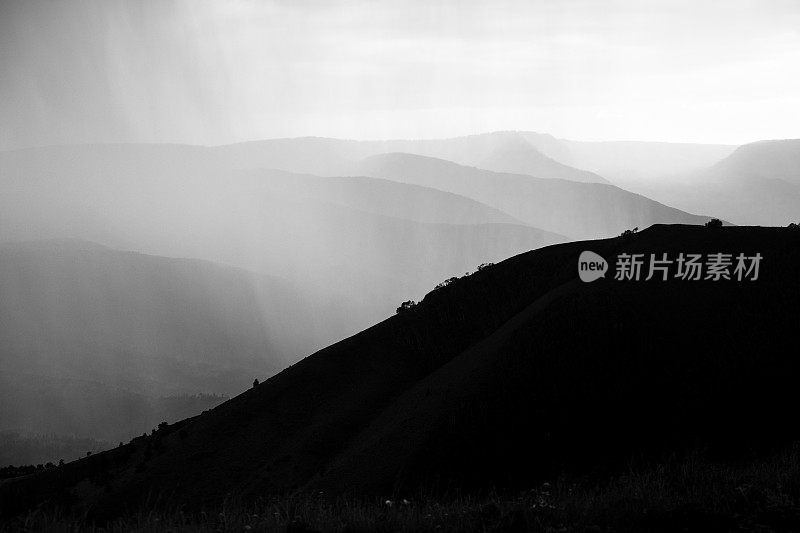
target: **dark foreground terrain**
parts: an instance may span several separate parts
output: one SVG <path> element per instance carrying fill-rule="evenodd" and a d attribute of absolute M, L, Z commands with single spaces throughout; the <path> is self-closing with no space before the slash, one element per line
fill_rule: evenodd
<path fill-rule="evenodd" d="M 433 290 L 420 303 L 363 332 L 312 355 L 256 387 L 199 416 L 161 428 L 121 447 L 39 473 L 0 483 L 0 512 L 12 527 L 67 528 L 73 519 L 127 529 L 206 528 L 210 530 L 273 529 L 588 530 L 799 530 L 800 462 L 793 444 L 799 439 L 797 330 L 800 325 L 800 230 L 779 228 L 715 228 L 688 226 L 655 226 L 639 233 L 613 239 L 562 244 L 519 255 Z M 614 261 L 619 253 L 667 254 L 673 260 L 681 253 L 762 255 L 758 280 L 689 281 L 677 279 L 647 281 L 647 262 L 640 281 L 614 281 Z M 578 255 L 590 249 L 610 261 L 607 277 L 586 285 L 577 279 Z"/>
<path fill-rule="evenodd" d="M 192 531 L 368 532 L 372 531 L 437 532 L 530 531 L 545 532 L 670 532 L 679 531 L 784 532 L 800 530 L 800 449 L 794 447 L 768 458 L 737 465 L 708 462 L 695 454 L 680 461 L 632 468 L 602 482 L 577 481 L 563 478 L 541 483 L 530 489 L 513 493 L 490 493 L 479 496 L 454 494 L 420 495 L 410 498 L 333 498 L 322 493 L 263 498 L 246 503 L 234 499 L 194 512 L 175 507 L 146 507 L 99 526 L 81 517 L 64 515 L 49 509 L 32 511 L 5 524 L 7 530 L 75 532 L 80 531 L 126 532 L 131 531 L 173 532 Z"/>

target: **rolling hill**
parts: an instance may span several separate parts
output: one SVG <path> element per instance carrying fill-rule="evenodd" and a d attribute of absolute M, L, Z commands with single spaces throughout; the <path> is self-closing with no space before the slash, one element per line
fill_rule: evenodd
<path fill-rule="evenodd" d="M 340 175 L 355 161 L 384 153 L 401 152 L 448 160 L 466 166 L 472 166 L 492 171 L 593 183 L 610 183 L 635 190 L 708 168 L 732 154 L 737 146 L 723 145 L 659 142 L 614 141 L 596 142 L 561 139 L 548 134 L 525 131 L 500 131 L 445 139 L 364 141 L 311 137 L 266 140 L 215 147 L 216 152 L 231 160 L 240 161 L 246 167 L 265 167 L 330 176 Z"/>
<path fill-rule="evenodd" d="M 715 213 L 733 223 L 760 225 L 784 225 L 800 221 L 800 173 L 798 165 L 800 161 L 800 140 L 777 140 L 773 141 L 761 141 L 741 146 L 727 157 L 706 169 L 685 175 L 678 180 L 651 187 L 649 194 L 684 209 Z"/>
<path fill-rule="evenodd" d="M 403 141 L 387 141 L 379 144 L 381 153 L 402 152 L 448 160 L 467 166 L 472 166 L 493 171 L 528 175 L 548 179 L 561 179 L 580 182 L 595 183 L 609 183 L 606 179 L 596 173 L 576 168 L 546 155 L 520 133 L 519 132 L 496 132 L 437 140 Z"/>
<path fill-rule="evenodd" d="M 598 142 L 557 139 L 551 135 L 531 132 L 519 132 L 520 135 L 544 154 L 564 164 L 598 173 L 607 178 L 615 185 L 634 191 L 659 183 L 669 182 L 677 177 L 706 169 L 732 154 L 737 147 L 732 145 L 628 141 L 608 141 Z"/>
<path fill-rule="evenodd" d="M 0 502 L 6 516 L 45 502 L 87 511 L 98 520 L 114 517 L 148 498 L 197 508 L 227 499 L 297 491 L 385 495 L 460 487 L 464 491 L 527 487 L 562 472 L 614 473 L 633 457 L 652 460 L 701 448 L 727 458 L 753 457 L 800 436 L 793 419 L 798 406 L 794 388 L 800 365 L 792 350 L 798 318 L 800 231 L 782 228 L 656 226 L 629 237 L 556 245 L 519 255 L 430 292 L 419 305 L 317 353 L 212 410 L 115 449 L 48 471 L 7 481 L 0 486 Z M 612 274 L 620 253 L 670 254 L 688 253 L 762 254 L 758 279 L 710 281 L 662 280 L 617 281 Z M 579 282 L 576 269 L 580 252 L 592 250 L 610 261 L 612 273 L 590 284 Z"/>
<path fill-rule="evenodd" d="M 477 168 L 458 165 L 449 161 L 410 154 L 394 153 L 369 157 L 355 166 L 351 172 L 437 188 L 472 198 L 501 210 L 528 224 L 574 238 L 595 238 L 612 236 L 634 227 L 644 227 L 656 223 L 679 223 L 702 224 L 710 218 L 695 215 L 675 209 L 617 187 L 600 183 L 579 183 L 567 180 L 535 178 L 531 176 L 493 172 Z"/>
<path fill-rule="evenodd" d="M 342 332 L 336 339 L 352 334 L 391 314 L 399 302 L 420 296 L 427 287 L 451 276 L 528 249 L 563 241 L 564 236 L 534 228 L 491 206 L 446 191 L 370 178 L 324 178 L 249 167 L 259 162 L 218 153 L 217 149 L 176 145 L 99 145 L 34 149 L 0 153 L 0 241 L 63 238 L 79 238 L 116 248 L 163 256 L 202 259 L 281 277 L 318 300 L 320 310 L 333 298 L 349 312 L 336 314 L 330 320 L 332 330 Z"/>
<path fill-rule="evenodd" d="M 522 222 L 497 209 L 460 195 L 428 187 L 369 177 L 323 177 L 270 170 L 252 170 L 239 173 L 251 181 L 256 181 L 261 192 L 268 192 L 271 196 L 292 198 L 299 201 L 305 200 L 321 203 L 334 204 L 366 213 L 423 223 L 468 225 L 483 224 L 509 224 L 524 225 Z"/>
<path fill-rule="evenodd" d="M 201 402 L 184 402 L 189 408 L 163 408 L 164 397 L 201 394 L 229 395 L 248 386 L 255 376 L 272 375 L 304 353 L 342 337 L 342 331 L 330 332 L 331 326 L 316 318 L 321 300 L 310 300 L 303 291 L 282 280 L 196 260 L 173 259 L 119 251 L 82 241 L 57 240 L 0 244 L 0 392 L 0 429 L 14 429 L 26 432 L 89 436 L 106 440 L 125 439 L 148 429 L 165 417 L 188 416 Z M 326 311 L 337 313 L 334 299 Z M 293 326 L 303 321 L 302 332 Z"/>
<path fill-rule="evenodd" d="M 695 199 L 708 205 L 718 206 L 719 212 L 726 213 L 733 220 L 739 220 L 747 224 L 783 225 L 800 220 L 800 140 L 780 140 L 776 141 L 762 141 L 741 146 L 728 157 L 715 165 L 701 176 L 702 181 Z"/>
<path fill-rule="evenodd" d="M 716 164 L 713 170 L 714 173 L 731 178 L 773 180 L 781 180 L 796 186 L 800 186 L 800 139 L 787 139 L 785 140 L 775 140 L 761 141 L 744 145 L 738 148 L 728 157 Z"/>
<path fill-rule="evenodd" d="M 349 169 L 353 162 L 367 157 L 384 153 L 402 152 L 448 160 L 464 165 L 478 167 L 493 171 L 532 175 L 541 178 L 555 178 L 581 182 L 608 183 L 601 175 L 575 168 L 546 155 L 518 132 L 493 132 L 482 134 L 443 139 L 364 141 L 310 137 L 287 139 L 274 139 L 214 147 L 215 152 L 228 159 L 243 162 L 249 167 L 265 167 L 330 176 L 340 175 Z"/>

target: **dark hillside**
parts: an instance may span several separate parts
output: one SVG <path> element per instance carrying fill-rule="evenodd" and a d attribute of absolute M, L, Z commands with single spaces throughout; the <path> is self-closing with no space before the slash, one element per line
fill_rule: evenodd
<path fill-rule="evenodd" d="M 177 259 L 120 251 L 79 240 L 51 240 L 0 244 L 0 430 L 85 437 L 116 443 L 147 430 L 163 420 L 174 422 L 220 403 L 222 398 L 213 397 L 197 402 L 187 397 L 206 392 L 227 395 L 239 392 L 250 384 L 255 376 L 270 376 L 302 356 L 336 338 L 318 316 L 323 313 L 335 316 L 340 308 L 334 300 L 326 310 L 320 300 L 307 297 L 308 290 L 280 279 L 198 260 Z M 0 467 L 20 463 L 28 454 L 0 443 Z M 302 321 L 302 333 L 294 334 L 291 328 Z M 56 462 L 61 456 L 46 457 Z"/>
<path fill-rule="evenodd" d="M 800 372 L 796 351 L 800 255 L 800 232 L 778 228 L 712 228 L 689 226 L 656 226 L 629 237 L 556 245 L 517 256 L 432 292 L 420 304 L 363 332 L 312 355 L 249 391 L 202 415 L 127 446 L 0 486 L 0 500 L 9 514 L 51 498 L 91 509 L 99 518 L 116 515 L 156 492 L 176 503 L 208 504 L 232 496 L 253 497 L 299 489 L 383 495 L 425 487 L 485 489 L 528 487 L 561 471 L 603 476 L 635 459 L 659 458 L 701 448 L 722 459 L 750 458 L 797 438 L 795 385 Z M 614 281 L 615 255 L 622 253 L 726 253 L 764 256 L 758 281 Z M 587 248 L 607 258 L 611 267 L 605 278 L 586 285 L 577 279 L 578 255 Z"/>

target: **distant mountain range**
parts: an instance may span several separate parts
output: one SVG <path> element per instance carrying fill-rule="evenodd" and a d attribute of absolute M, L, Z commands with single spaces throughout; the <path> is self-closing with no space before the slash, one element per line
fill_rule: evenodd
<path fill-rule="evenodd" d="M 610 184 L 689 213 L 721 218 L 737 224 L 787 225 L 799 208 L 796 176 L 797 140 L 763 141 L 738 147 L 731 145 L 622 141 L 596 142 L 574 141 L 534 132 L 514 131 L 491 133 L 440 140 L 353 141 L 321 138 L 278 139 L 218 147 L 214 149 L 249 166 L 262 166 L 329 176 L 351 174 L 361 160 L 382 154 L 405 153 L 446 160 L 463 166 L 498 172 L 581 182 Z M 588 238 L 596 235 L 567 235 L 574 238 Z"/>
<path fill-rule="evenodd" d="M 312 137 L 268 140 L 216 147 L 217 152 L 225 157 L 242 162 L 250 167 L 259 166 L 324 175 L 339 175 L 350 168 L 352 162 L 371 156 L 385 153 L 402 152 L 449 160 L 459 164 L 478 167 L 493 171 L 532 175 L 537 177 L 567 179 L 574 181 L 608 183 L 602 176 L 564 164 L 545 154 L 518 132 L 496 132 L 448 139 L 413 140 L 359 141 Z"/>
<path fill-rule="evenodd" d="M 800 220 L 800 140 L 775 140 L 758 142 L 744 145 L 736 149 L 727 157 L 703 169 L 651 183 L 644 188 L 644 193 L 682 209 L 704 212 L 713 212 L 718 216 L 737 224 L 762 225 L 786 225 Z"/>
<path fill-rule="evenodd" d="M 216 147 L 215 150 L 229 158 L 244 162 L 245 166 L 260 166 L 325 175 L 340 175 L 352 162 L 383 153 L 401 152 L 448 160 L 466 166 L 473 166 L 487 170 L 583 182 L 612 183 L 627 189 L 629 185 L 646 184 L 667 177 L 686 174 L 710 167 L 732 153 L 737 146 L 728 145 L 622 141 L 593 142 L 559 139 L 547 134 L 525 131 L 502 131 L 447 139 L 360 141 L 313 137 L 266 140 Z"/>
<path fill-rule="evenodd" d="M 691 226 L 658 226 L 625 237 L 552 246 L 514 257 L 430 292 L 421 303 L 357 335 L 318 352 L 215 409 L 118 448 L 45 472 L 0 484 L 4 513 L 12 514 L 46 501 L 89 511 L 94 518 L 106 519 L 134 506 L 154 490 L 170 494 L 169 505 L 190 504 L 198 507 L 231 498 L 295 491 L 392 495 L 418 490 L 521 488 L 563 472 L 615 472 L 634 457 L 644 460 L 700 447 L 732 458 L 767 452 L 800 436 L 792 420 L 799 404 L 793 389 L 800 363 L 790 348 L 794 341 L 800 285 L 796 274 L 800 259 L 800 231 L 782 228 L 710 228 Z M 610 275 L 589 285 L 578 281 L 576 269 L 580 252 L 592 250 L 612 262 L 618 253 L 761 253 L 763 260 L 757 281 L 616 281 Z"/>
<path fill-rule="evenodd" d="M 715 216 L 732 223 L 777 224 L 800 221 L 799 141 L 767 141 L 741 147 L 655 143 L 582 143 L 531 132 L 497 132 L 442 140 L 357 141 L 320 138 L 278 139 L 214 147 L 178 145 L 103 145 L 59 146 L 0 152 L 0 250 L 0 359 L 3 363 L 1 429 L 62 432 L 114 440 L 124 428 L 91 415 L 59 411 L 58 405 L 143 405 L 169 394 L 231 394 L 249 385 L 253 373 L 267 377 L 313 351 L 365 329 L 391 315 L 402 301 L 416 300 L 444 280 L 521 253 L 575 239 L 614 237 L 629 229 L 663 223 L 702 224 Z M 616 186 L 629 183 L 648 197 Z"/>
<path fill-rule="evenodd" d="M 717 163 L 732 153 L 737 147 L 732 145 L 629 141 L 609 141 L 595 142 L 558 139 L 550 135 L 530 132 L 518 132 L 521 136 L 543 153 L 564 164 L 578 168 L 590 170 L 603 176 L 614 184 L 624 188 L 642 186 L 705 169 Z"/>
<path fill-rule="evenodd" d="M 448 192 L 382 180 L 364 178 L 328 180 L 276 171 L 251 169 L 245 158 L 230 160 L 213 149 L 182 146 L 110 145 L 37 149 L 0 154 L 0 184 L 6 192 L 0 199 L 0 240 L 24 240 L 48 238 L 79 238 L 125 250 L 135 250 L 161 256 L 199 258 L 280 276 L 310 291 L 339 297 L 352 311 L 343 315 L 342 336 L 356 332 L 392 312 L 398 301 L 414 298 L 443 279 L 522 251 L 565 240 L 564 236 L 528 226 L 496 208 Z"/>
<path fill-rule="evenodd" d="M 667 206 L 608 184 L 600 183 L 584 183 L 558 179 L 545 179 L 524 175 L 502 173 L 458 165 L 449 161 L 411 154 L 394 153 L 373 156 L 358 163 L 353 172 L 451 191 L 469 197 L 498 208 L 530 225 L 548 229 L 572 238 L 593 238 L 617 235 L 626 229 L 647 226 L 656 223 L 678 223 L 701 224 L 709 220 L 708 216 L 696 216 Z"/>
<path fill-rule="evenodd" d="M 300 356 L 339 337 L 319 315 L 339 313 L 335 299 L 326 307 L 289 282 L 197 260 L 172 259 L 114 250 L 83 241 L 57 240 L 0 245 L 0 366 L 0 429 L 14 429 L 26 432 L 92 436 L 106 440 L 128 438 L 157 424 L 156 416 L 187 416 L 194 411 L 155 408 L 161 397 L 205 394 L 229 395 L 249 386 L 255 377 L 275 373 Z M 183 402 L 192 407 L 203 403 Z M 302 333 L 295 326 L 303 322 Z"/>
<path fill-rule="evenodd" d="M 713 169 L 716 174 L 747 179 L 774 180 L 781 180 L 796 186 L 800 186 L 800 140 L 792 139 L 790 140 L 780 140 L 762 141 L 744 145 L 738 148 L 728 157 L 716 164 Z"/>
<path fill-rule="evenodd" d="M 425 156 L 374 155 L 365 159 L 349 159 L 391 148 L 416 149 L 472 161 L 490 158 L 509 150 L 535 149 L 517 134 L 492 134 L 440 141 L 355 142 L 313 138 L 267 141 L 211 148 L 176 145 L 102 145 L 53 147 L 0 153 L 0 240 L 78 238 L 125 250 L 134 250 L 160 256 L 204 259 L 279 276 L 328 302 L 335 299 L 349 310 L 331 324 L 331 341 L 356 332 L 392 312 L 399 301 L 416 298 L 441 280 L 524 251 L 573 238 L 616 235 L 629 228 L 663 222 L 703 223 L 708 217 L 690 215 L 606 184 L 564 180 L 555 176 L 601 181 L 548 162 L 552 179 L 496 173 Z M 300 173 L 312 167 L 354 177 L 322 178 Z M 264 167 L 287 168 L 293 172 L 269 170 Z"/>

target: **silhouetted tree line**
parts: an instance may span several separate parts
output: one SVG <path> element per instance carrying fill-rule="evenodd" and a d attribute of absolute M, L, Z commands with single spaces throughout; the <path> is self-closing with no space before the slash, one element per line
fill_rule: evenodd
<path fill-rule="evenodd" d="M 396 309 L 396 313 L 400 314 L 413 308 L 419 303 L 413 300 L 409 300 L 401 303 L 401 305 Z M 455 277 L 451 277 L 436 285 L 432 291 L 426 297 L 435 291 L 439 290 L 463 278 Z M 483 263 L 477 267 L 476 272 L 480 272 L 494 264 L 490 262 Z M 471 276 L 472 272 L 466 272 L 463 277 Z"/>

